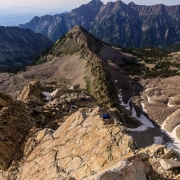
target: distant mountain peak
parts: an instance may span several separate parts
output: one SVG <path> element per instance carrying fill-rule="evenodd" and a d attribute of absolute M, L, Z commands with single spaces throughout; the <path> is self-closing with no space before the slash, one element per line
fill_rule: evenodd
<path fill-rule="evenodd" d="M 135 3 L 133 1 L 128 4 L 130 6 L 131 6 L 135 5 Z"/>
<path fill-rule="evenodd" d="M 85 30 L 85 29 L 78 25 L 75 25 L 69 32 L 77 31 L 81 31 Z"/>
<path fill-rule="evenodd" d="M 119 0 L 105 4 L 99 0 L 92 0 L 88 3 L 84 4 L 77 8 L 72 10 L 69 14 L 63 15 L 58 15 L 50 17 L 41 17 L 37 19 L 34 19 L 28 23 L 19 27 L 26 28 L 30 28 L 36 32 L 41 32 L 54 42 L 60 37 L 67 32 L 73 27 L 77 24 L 81 26 L 86 29 L 94 35 L 100 39 L 108 43 L 115 44 L 120 46 L 129 48 L 131 47 L 135 47 L 152 46 L 165 48 L 171 45 L 180 41 L 179 31 L 180 27 L 180 6 L 167 6 L 160 4 L 150 6 L 144 5 L 138 5 L 131 1 L 127 6 L 123 1 Z"/>

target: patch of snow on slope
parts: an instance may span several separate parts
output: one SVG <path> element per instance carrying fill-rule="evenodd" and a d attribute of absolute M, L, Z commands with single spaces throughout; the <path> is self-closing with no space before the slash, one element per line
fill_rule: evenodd
<path fill-rule="evenodd" d="M 46 91 L 42 92 L 46 97 L 46 100 L 49 101 L 51 100 L 50 92 L 44 92 Z"/>
<path fill-rule="evenodd" d="M 162 136 L 158 136 L 154 137 L 154 144 L 163 144 L 163 134 Z"/>
<path fill-rule="evenodd" d="M 174 107 L 175 105 L 170 104 L 170 99 L 172 98 L 169 98 L 167 106 L 170 107 Z"/>
<path fill-rule="evenodd" d="M 132 112 L 132 116 L 142 123 L 142 125 L 136 128 L 128 128 L 129 131 L 136 131 L 141 132 L 147 130 L 149 128 L 154 128 L 154 126 L 148 118 L 146 118 L 142 113 L 140 117 L 137 117 L 137 114 L 133 106 Z"/>
<path fill-rule="evenodd" d="M 140 105 L 141 103 L 142 109 L 145 113 L 147 113 L 147 110 L 145 108 L 145 104 L 141 102 Z"/>
<path fill-rule="evenodd" d="M 136 118 L 136 119 L 142 123 L 142 125 L 137 128 L 128 128 L 128 130 L 133 131 L 137 131 L 141 132 L 147 130 L 149 128 L 154 128 L 154 125 L 150 122 L 151 121 L 147 118 L 142 114 L 141 113 L 140 117 L 138 117 L 135 109 L 133 105 L 132 104 L 132 117 Z M 119 104 L 123 106 L 128 110 L 130 110 L 131 109 L 130 106 L 130 102 L 133 98 L 134 96 L 129 99 L 127 104 L 124 103 L 122 99 L 121 89 L 119 90 L 120 92 L 118 95 L 120 101 L 121 103 Z"/>
<path fill-rule="evenodd" d="M 118 95 L 120 101 L 120 105 L 124 106 L 127 110 L 130 110 L 130 105 L 129 104 L 131 100 L 131 98 L 132 100 L 134 96 L 129 99 L 127 104 L 125 104 L 122 98 L 121 89 L 119 90 L 120 92 Z"/>
<path fill-rule="evenodd" d="M 168 143 L 167 144 L 167 148 L 172 148 L 176 150 L 176 151 L 180 153 L 180 141 L 177 137 L 176 132 L 178 127 L 180 127 L 180 125 L 176 126 L 176 128 L 173 128 L 175 129 L 171 132 L 166 131 L 164 127 L 166 123 L 166 120 L 170 118 L 168 117 L 162 125 L 161 128 L 163 133 L 164 131 L 168 136 L 169 134 L 169 136 L 172 140 L 172 142 Z"/>
<path fill-rule="evenodd" d="M 152 102 L 150 97 L 146 95 L 147 99 L 148 102 L 152 103 L 153 101 Z"/>

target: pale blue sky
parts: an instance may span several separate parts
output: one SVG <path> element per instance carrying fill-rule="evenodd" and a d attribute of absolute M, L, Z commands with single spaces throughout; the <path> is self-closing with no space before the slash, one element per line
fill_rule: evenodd
<path fill-rule="evenodd" d="M 75 8 L 78 7 L 83 4 L 87 4 L 91 0 L 0 0 L 0 25 L 7 26 L 20 25 L 18 24 L 25 23 L 31 20 L 35 15 L 40 16 L 48 14 L 52 15 L 55 14 L 61 13 L 65 11 L 70 11 Z M 135 5 L 136 4 L 143 5 L 153 5 L 157 4 L 174 5 L 180 5 L 180 1 L 178 0 L 145 0 L 147 1 L 139 0 L 134 0 Z M 123 2 L 127 4 L 133 0 L 122 0 Z M 105 4 L 111 0 L 100 0 Z M 112 0 L 110 1 L 114 2 L 117 0 Z"/>
<path fill-rule="evenodd" d="M 37 9 L 46 11 L 47 10 L 53 10 L 51 11 L 58 10 L 62 10 L 66 11 L 67 10 L 69 11 L 74 8 L 78 7 L 82 4 L 85 4 L 89 2 L 91 0 L 78 0 L 74 1 L 70 0 L 0 0 L 0 11 L 7 9 L 14 9 L 24 11 L 24 10 L 29 11 L 37 11 Z M 134 0 L 135 5 L 136 4 L 147 5 L 162 4 L 171 5 L 175 5 L 180 4 L 180 1 L 178 0 L 145 0 L 147 1 L 139 0 Z M 123 0 L 123 2 L 127 4 L 133 0 Z M 106 3 L 110 1 L 110 0 L 100 0 L 105 3 Z M 115 0 L 113 0 L 111 1 L 115 2 Z M 24 9 L 21 9 L 22 8 Z"/>

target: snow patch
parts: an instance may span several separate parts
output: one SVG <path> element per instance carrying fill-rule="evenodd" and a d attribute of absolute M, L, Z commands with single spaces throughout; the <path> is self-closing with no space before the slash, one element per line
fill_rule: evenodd
<path fill-rule="evenodd" d="M 137 114 L 133 106 L 132 112 L 132 116 L 142 123 L 142 125 L 136 128 L 129 128 L 126 130 L 132 131 L 136 131 L 141 132 L 147 130 L 149 128 L 154 128 L 154 126 L 151 121 L 142 114 L 141 113 L 140 117 L 137 117 Z"/>
<path fill-rule="evenodd" d="M 50 92 L 44 92 L 46 91 L 42 92 L 46 97 L 47 102 L 48 101 L 52 101 L 51 100 Z"/>
<path fill-rule="evenodd" d="M 175 105 L 170 104 L 170 99 L 171 99 L 170 97 L 167 105 L 169 107 L 174 107 Z M 172 97 L 172 99 L 173 99 L 173 98 Z"/>
<path fill-rule="evenodd" d="M 163 142 L 163 134 L 162 136 L 158 136 L 154 137 L 154 144 L 163 144 L 164 140 Z"/>
<path fill-rule="evenodd" d="M 125 108 L 127 104 L 124 103 L 122 99 L 122 95 L 120 94 L 118 94 L 119 99 L 120 101 L 120 105 L 125 106 Z"/>
<path fill-rule="evenodd" d="M 166 147 L 169 149 L 170 148 L 176 149 L 175 150 L 180 153 L 180 141 L 177 137 L 176 132 L 178 127 L 180 127 L 180 125 L 176 126 L 176 128 L 173 128 L 175 129 L 171 132 L 166 131 L 164 127 L 166 123 L 167 119 L 169 119 L 169 116 L 162 125 L 161 127 L 162 131 L 163 132 L 167 134 L 168 136 L 169 134 L 169 136 L 172 140 L 172 142 L 168 143 L 166 143 Z"/>
<path fill-rule="evenodd" d="M 141 103 L 142 109 L 145 113 L 147 113 L 147 110 L 145 108 L 145 104 L 141 102 L 140 105 Z"/>
<path fill-rule="evenodd" d="M 153 101 L 152 102 L 150 97 L 146 95 L 147 99 L 148 102 L 152 103 Z"/>
<path fill-rule="evenodd" d="M 149 128 L 154 128 L 154 126 L 148 118 L 146 118 L 142 113 L 139 118 L 133 105 L 132 106 L 132 117 L 136 118 L 136 119 L 142 123 L 142 125 L 137 128 L 128 128 L 128 130 L 133 131 L 137 131 L 141 132 L 147 130 Z M 127 110 L 131 110 L 130 103 L 130 101 L 135 97 L 133 96 L 129 99 L 127 104 L 124 103 L 122 99 L 121 89 L 119 90 L 120 92 L 118 95 L 120 102 L 121 102 L 120 105 L 124 106 Z"/>
<path fill-rule="evenodd" d="M 147 88 L 145 91 L 145 92 L 149 90 L 150 89 L 152 88 Z M 147 86 L 146 85 L 146 87 L 147 87 Z"/>
<path fill-rule="evenodd" d="M 130 108 L 129 104 L 131 100 L 134 96 L 130 98 L 127 104 L 124 103 L 122 98 L 122 94 L 120 92 L 118 95 L 120 101 L 120 105 L 124 106 L 127 110 L 130 110 Z M 121 88 L 119 91 L 121 92 Z"/>

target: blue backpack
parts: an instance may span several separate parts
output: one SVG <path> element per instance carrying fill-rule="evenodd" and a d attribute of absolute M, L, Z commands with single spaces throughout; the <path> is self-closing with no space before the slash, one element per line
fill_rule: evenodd
<path fill-rule="evenodd" d="M 111 117 L 107 114 L 103 114 L 103 119 L 109 119 Z"/>

